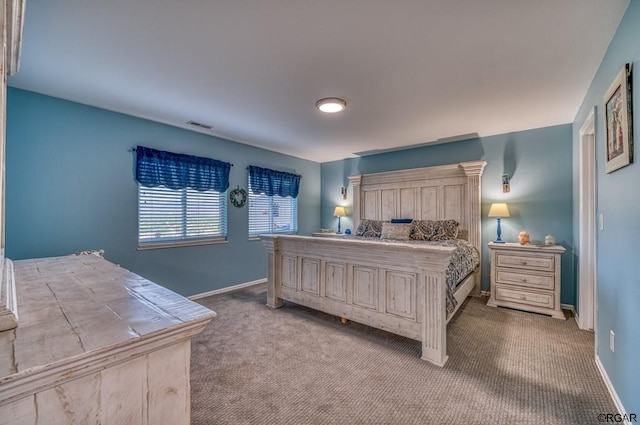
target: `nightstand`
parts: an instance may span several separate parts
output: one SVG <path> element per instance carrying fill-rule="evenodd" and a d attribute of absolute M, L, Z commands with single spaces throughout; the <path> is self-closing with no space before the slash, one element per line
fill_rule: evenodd
<path fill-rule="evenodd" d="M 565 252 L 565 248 L 557 245 L 549 246 L 523 245 L 516 243 L 496 243 L 490 242 L 488 245 L 491 251 L 490 287 L 491 293 L 487 305 L 495 307 L 501 306 L 550 315 L 555 318 L 566 319 L 560 307 L 561 271 L 561 254 Z"/>

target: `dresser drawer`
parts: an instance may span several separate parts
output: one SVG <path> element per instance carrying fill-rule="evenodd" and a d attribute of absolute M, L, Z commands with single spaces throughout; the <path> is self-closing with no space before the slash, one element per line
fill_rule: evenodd
<path fill-rule="evenodd" d="M 500 283 L 520 286 L 532 288 L 553 290 L 555 287 L 555 279 L 554 274 L 538 273 L 506 268 L 496 268 L 496 283 Z"/>
<path fill-rule="evenodd" d="M 511 287 L 504 287 L 500 285 L 496 285 L 496 299 L 500 301 L 512 302 L 520 304 L 526 304 L 539 307 L 550 308 L 554 307 L 554 293 L 540 293 L 514 289 Z"/>
<path fill-rule="evenodd" d="M 522 255 L 502 253 L 498 252 L 496 256 L 496 267 L 512 267 L 520 269 L 536 270 L 543 271 L 554 272 L 555 268 L 554 256 L 541 254 L 533 255 Z"/>

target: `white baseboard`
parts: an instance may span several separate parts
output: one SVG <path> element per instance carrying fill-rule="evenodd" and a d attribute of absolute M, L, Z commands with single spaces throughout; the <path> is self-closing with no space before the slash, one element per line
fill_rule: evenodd
<path fill-rule="evenodd" d="M 598 355 L 596 355 L 595 358 L 596 365 L 615 404 L 618 411 L 621 415 L 625 415 L 627 413 L 612 384 L 605 369 L 600 360 Z M 631 425 L 631 423 L 628 419 L 623 422 L 627 425 Z M 614 413 L 612 412 L 601 412 L 604 413 Z"/>
<path fill-rule="evenodd" d="M 195 300 L 207 297 L 237 290 L 268 282 L 266 278 L 262 278 L 264 279 L 260 279 L 239 284 L 207 292 L 193 295 L 186 297 L 190 300 Z"/>
<path fill-rule="evenodd" d="M 574 305 L 566 304 L 560 304 L 561 309 L 566 310 L 568 310 L 572 312 L 574 316 L 577 316 L 576 311 Z"/>
<path fill-rule="evenodd" d="M 571 311 L 578 327 L 579 329 L 586 330 L 581 328 L 579 318 L 574 305 L 566 304 L 561 304 L 561 309 Z M 594 330 L 589 330 L 592 331 Z"/>
<path fill-rule="evenodd" d="M 574 311 L 574 318 L 579 329 L 582 330 L 593 332 L 595 332 L 595 329 L 591 328 L 583 328 L 581 324 L 580 318 L 577 312 Z"/>
<path fill-rule="evenodd" d="M 580 328 L 579 324 L 576 310 L 574 305 L 566 304 L 560 304 L 561 309 L 571 311 L 571 312 L 573 315 L 574 319 L 578 325 L 578 328 Z"/>

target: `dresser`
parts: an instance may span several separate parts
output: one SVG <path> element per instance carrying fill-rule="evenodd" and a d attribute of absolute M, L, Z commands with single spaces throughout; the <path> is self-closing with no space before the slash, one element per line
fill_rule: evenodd
<path fill-rule="evenodd" d="M 490 259 L 491 263 L 490 274 L 491 295 L 486 305 L 496 307 L 506 307 L 550 315 L 555 318 L 566 319 L 560 307 L 561 275 L 561 256 L 565 251 L 564 247 L 555 245 L 551 246 L 521 245 L 517 243 L 495 243 L 491 242 L 488 244 L 491 254 Z"/>
<path fill-rule="evenodd" d="M 16 328 L 0 332 L 0 425 L 64 424 L 69 425 L 99 424 L 104 425 L 188 425 L 190 421 L 190 364 L 191 338 L 200 332 L 215 316 L 214 312 L 93 254 L 14 261 L 18 308 L 18 324 Z"/>

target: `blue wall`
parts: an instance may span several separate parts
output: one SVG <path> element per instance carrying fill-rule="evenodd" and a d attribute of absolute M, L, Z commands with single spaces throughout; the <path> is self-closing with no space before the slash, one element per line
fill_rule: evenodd
<path fill-rule="evenodd" d="M 322 227 L 335 229 L 337 225 L 336 218 L 332 216 L 333 208 L 337 205 L 351 206 L 353 197 L 350 187 L 346 202 L 342 198 L 339 188 L 348 186 L 348 175 L 354 175 L 428 166 L 483 159 L 488 163 L 482 178 L 482 230 L 484 246 L 496 237 L 496 219 L 486 218 L 491 202 L 507 202 L 512 216 L 502 220 L 503 240 L 515 242 L 520 231 L 525 229 L 530 233 L 532 241 L 543 241 L 548 232 L 555 234 L 558 244 L 564 246 L 567 250 L 562 259 L 562 284 L 561 303 L 575 304 L 575 295 L 572 216 L 572 166 L 571 124 L 544 128 L 399 151 L 331 162 L 322 164 Z M 489 290 L 488 272 L 488 249 L 483 249 L 483 289 Z M 511 178 L 511 189 L 509 193 L 502 193 L 501 174 L 509 174 Z M 342 221 L 343 230 L 353 226 L 352 217 L 345 217 Z"/>
<path fill-rule="evenodd" d="M 134 156 L 129 150 L 139 144 L 159 149 L 215 158 L 233 163 L 230 178 L 230 187 L 247 187 L 247 166 L 251 164 L 295 172 L 302 175 L 299 203 L 299 228 L 302 235 L 317 230 L 320 219 L 320 164 L 166 125 L 9 87 L 7 106 L 6 253 L 9 258 L 16 259 L 64 255 L 87 249 L 104 249 L 109 260 L 183 295 L 191 295 L 266 277 L 266 254 L 260 241 L 248 241 L 248 207 L 238 209 L 229 204 L 229 242 L 224 244 L 137 251 L 137 191 L 133 176 Z"/>
<path fill-rule="evenodd" d="M 597 354 L 625 409 L 630 413 L 640 413 L 640 276 L 638 272 L 640 223 L 640 168 L 638 151 L 640 131 L 640 99 L 639 95 L 640 77 L 640 1 L 631 1 L 624 17 L 592 82 L 573 124 L 574 170 L 574 216 L 576 245 L 578 241 L 579 206 L 578 202 L 579 178 L 579 131 L 589 112 L 596 106 L 596 121 L 597 214 L 604 214 L 605 229 L 597 233 L 597 333 L 596 348 Z M 635 163 L 609 174 L 604 174 L 604 136 L 603 95 L 624 64 L 634 63 L 632 101 L 635 109 L 633 130 L 636 148 Z M 615 331 L 615 354 L 609 350 L 609 330 Z"/>
<path fill-rule="evenodd" d="M 233 163 L 230 185 L 246 187 L 246 165 L 253 164 L 296 172 L 303 175 L 299 206 L 300 234 L 308 234 L 320 228 L 337 226 L 331 211 L 337 205 L 350 205 L 352 195 L 350 187 L 347 201 L 342 200 L 339 188 L 348 186 L 348 175 L 395 170 L 482 159 L 488 162 L 483 178 L 483 243 L 495 238 L 495 220 L 486 217 L 490 203 L 498 201 L 509 202 L 512 217 L 503 220 L 503 239 L 514 242 L 520 229 L 529 231 L 533 240 L 541 240 L 551 232 L 567 250 L 563 257 L 562 278 L 562 303 L 575 304 L 572 220 L 571 151 L 571 124 L 386 153 L 320 164 L 169 126 L 9 87 L 7 125 L 7 241 L 7 255 L 14 259 L 62 255 L 86 249 L 105 249 L 108 259 L 184 295 L 199 293 L 265 277 L 266 259 L 260 242 L 247 240 L 247 209 L 229 208 L 229 242 L 225 244 L 137 251 L 136 187 L 133 177 L 134 155 L 128 150 L 139 143 L 160 149 L 211 157 Z M 488 289 L 488 252 L 483 250 L 483 288 Z M 511 175 L 511 193 L 502 194 L 501 175 L 505 173 Z M 344 217 L 343 228 L 352 227 L 352 217 Z"/>

